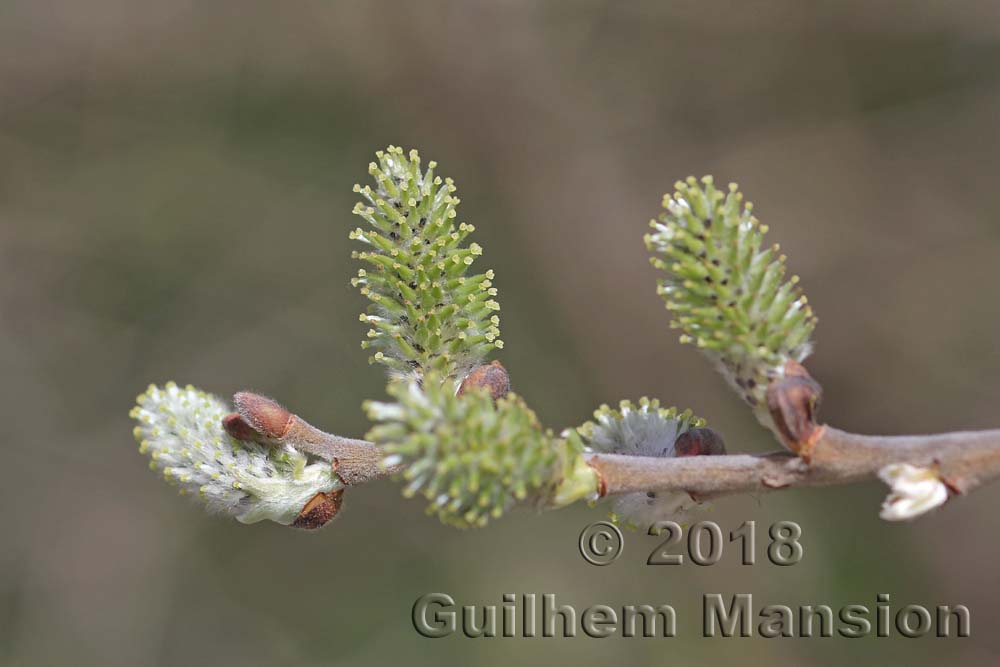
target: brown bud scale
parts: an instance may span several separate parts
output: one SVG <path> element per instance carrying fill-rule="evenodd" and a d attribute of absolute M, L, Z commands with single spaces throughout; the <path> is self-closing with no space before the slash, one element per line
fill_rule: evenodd
<path fill-rule="evenodd" d="M 237 413 L 232 413 L 223 417 L 223 426 L 229 435 L 235 439 L 248 442 L 255 441 L 260 437 L 259 433 Z"/>
<path fill-rule="evenodd" d="M 474 368 L 463 380 L 457 392 L 459 396 L 474 388 L 486 387 L 495 402 L 510 392 L 510 383 L 509 374 L 499 361 L 495 360 L 488 364 L 480 365 Z"/>
<path fill-rule="evenodd" d="M 785 376 L 770 383 L 766 393 L 768 409 L 784 444 L 808 462 L 812 446 L 819 440 L 823 429 L 815 421 L 822 395 L 822 388 L 809 374 L 801 364 L 789 360 L 785 367 Z"/>
<path fill-rule="evenodd" d="M 294 415 L 273 400 L 251 392 L 239 392 L 234 395 L 234 403 L 238 412 L 251 427 L 266 438 L 271 439 L 280 439 L 287 433 L 294 419 Z"/>
<path fill-rule="evenodd" d="M 694 428 L 686 431 L 679 436 L 674 443 L 675 456 L 679 457 L 713 455 L 724 455 L 726 451 L 725 443 L 720 433 L 708 428 Z"/>
<path fill-rule="evenodd" d="M 319 492 L 305 504 L 293 523 L 291 527 L 307 530 L 314 530 L 324 526 L 337 516 L 343 501 L 343 490 L 338 490 L 327 493 Z"/>

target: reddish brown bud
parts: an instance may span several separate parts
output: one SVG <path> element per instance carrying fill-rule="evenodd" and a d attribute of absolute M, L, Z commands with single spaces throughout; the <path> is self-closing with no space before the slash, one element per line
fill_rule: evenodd
<path fill-rule="evenodd" d="M 239 392 L 234 395 L 234 402 L 236 409 L 249 426 L 267 439 L 280 439 L 287 433 L 294 419 L 294 415 L 273 400 L 250 392 Z"/>
<path fill-rule="evenodd" d="M 293 523 L 291 527 L 307 530 L 314 530 L 322 527 L 335 518 L 339 511 L 343 500 L 343 490 L 337 490 L 328 493 L 322 492 L 318 493 L 306 503 Z"/>
<path fill-rule="evenodd" d="M 259 433 L 237 413 L 232 413 L 223 417 L 223 427 L 231 437 L 243 441 L 254 441 L 261 437 Z"/>
<path fill-rule="evenodd" d="M 710 428 L 693 428 L 681 434 L 675 441 L 674 446 L 675 456 L 679 457 L 713 455 L 723 455 L 727 452 L 722 435 Z"/>
<path fill-rule="evenodd" d="M 785 445 L 808 462 L 812 447 L 822 434 L 822 427 L 816 424 L 815 418 L 822 395 L 822 388 L 809 374 L 801 364 L 789 360 L 785 367 L 785 377 L 772 382 L 768 387 L 766 395 L 768 408 Z"/>
<path fill-rule="evenodd" d="M 476 366 L 465 378 L 458 389 L 457 395 L 462 395 L 471 389 L 482 387 L 486 387 L 493 399 L 497 400 L 507 395 L 510 389 L 509 374 L 499 361 L 495 360 L 489 364 Z"/>

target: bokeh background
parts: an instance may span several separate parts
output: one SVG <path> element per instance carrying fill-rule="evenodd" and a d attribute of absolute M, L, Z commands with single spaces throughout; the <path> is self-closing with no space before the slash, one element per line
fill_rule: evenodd
<path fill-rule="evenodd" d="M 983 490 L 911 525 L 886 525 L 876 515 L 885 490 L 876 484 L 722 500 L 708 516 L 730 530 L 745 521 L 797 520 L 804 529 L 805 558 L 796 567 L 740 566 L 733 548 L 716 567 L 647 567 L 656 538 L 630 533 L 620 562 L 598 570 L 577 554 L 576 536 L 603 511 L 581 507 L 545 514 L 515 513 L 486 530 L 461 532 L 441 527 L 388 481 L 349 493 L 340 519 L 317 535 L 208 517 L 151 474 L 133 442 L 127 411 L 147 382 L 174 379 L 226 395 L 244 387 L 274 395 L 315 424 L 352 436 L 366 431 L 361 401 L 383 395 L 384 379 L 359 348 L 361 297 L 349 287 L 353 193 L 374 151 L 390 143 L 418 148 L 460 185 L 461 218 L 474 223 L 501 292 L 505 363 L 518 389 L 552 428 L 579 424 L 598 404 L 647 395 L 696 410 L 726 435 L 731 451 L 763 451 L 775 445 L 694 350 L 676 343 L 640 238 L 672 181 L 691 173 L 738 181 L 789 257 L 821 319 L 811 369 L 826 389 L 825 420 L 861 432 L 908 433 L 998 426 L 1000 301 L 1000 7 L 991 2 L 469 2 L 45 1 L 0 2 L 0 408 L 3 472 L 0 487 L 0 663 L 12 665 L 407 665 L 544 663 L 585 664 L 996 664 L 1000 638 L 991 628 L 1000 582 L 999 487 Z M 409 617 L 414 599 L 431 591 L 449 592 L 462 604 L 499 604 L 503 592 L 549 592 L 574 605 L 670 602 L 681 617 L 678 639 L 426 640 L 415 635 Z M 700 595 L 750 591 L 758 604 L 875 604 L 875 593 L 890 592 L 894 604 L 967 604 L 974 618 L 970 639 L 700 639 Z"/>

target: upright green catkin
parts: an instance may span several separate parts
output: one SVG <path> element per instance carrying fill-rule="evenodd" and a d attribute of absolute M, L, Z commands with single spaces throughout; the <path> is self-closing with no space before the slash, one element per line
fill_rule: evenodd
<path fill-rule="evenodd" d="M 357 228 L 350 237 L 370 246 L 353 256 L 371 264 L 352 281 L 372 303 L 361 319 L 373 326 L 362 346 L 377 350 L 370 360 L 387 365 L 393 378 L 387 390 L 395 403 L 369 401 L 365 405 L 370 418 L 377 423 L 366 436 L 385 449 L 387 466 L 403 465 L 404 495 L 422 495 L 431 502 L 427 509 L 446 523 L 460 527 L 481 526 L 521 501 L 557 507 L 596 493 L 596 476 L 582 458 L 583 444 L 575 431 L 561 438 L 542 428 L 536 417 L 520 398 L 512 394 L 495 401 L 486 390 L 474 389 L 456 395 L 457 382 L 495 348 L 501 348 L 493 272 L 465 275 L 483 249 L 475 243 L 464 244 L 474 226 L 456 222 L 457 199 L 453 182 L 434 175 L 434 161 L 422 172 L 418 153 L 391 146 L 369 168 L 377 187 L 354 187 L 369 203 L 357 205 L 353 211 L 367 221 L 370 229 Z"/>
<path fill-rule="evenodd" d="M 682 329 L 681 343 L 693 343 L 709 357 L 731 386 L 746 400 L 762 423 L 771 426 L 765 395 L 769 381 L 783 376 L 786 361 L 800 362 L 811 352 L 811 336 L 817 320 L 797 286 L 798 276 L 785 280 L 785 256 L 779 253 L 779 245 L 761 248 L 767 229 L 752 214 L 752 204 L 745 203 L 735 184 L 730 184 L 727 194 L 717 189 L 708 175 L 699 182 L 693 177 L 675 183 L 676 193 L 664 197 L 664 213 L 650 224 L 654 231 L 645 236 L 646 247 L 654 254 L 650 263 L 667 274 L 658 281 L 658 291 L 675 317 L 670 326 Z"/>
<path fill-rule="evenodd" d="M 474 228 L 471 224 L 456 221 L 457 192 L 453 180 L 435 175 L 436 163 L 431 161 L 423 172 L 419 155 L 414 149 L 405 156 L 402 148 L 392 146 L 376 153 L 378 161 L 368 165 L 376 187 L 355 185 L 354 191 L 361 194 L 368 203 L 357 203 L 353 212 L 368 222 L 368 228 L 356 228 L 349 237 L 369 246 L 351 256 L 368 263 L 370 268 L 360 270 L 352 282 L 372 302 L 360 319 L 372 326 L 361 346 L 375 351 L 369 362 L 384 364 L 396 378 L 420 377 L 429 371 L 451 379 L 480 362 L 494 349 L 502 348 L 493 271 L 466 275 L 483 249 L 476 243 L 464 243 Z"/>

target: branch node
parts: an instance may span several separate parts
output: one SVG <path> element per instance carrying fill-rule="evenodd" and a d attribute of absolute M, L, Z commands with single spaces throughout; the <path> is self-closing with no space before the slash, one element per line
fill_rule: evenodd
<path fill-rule="evenodd" d="M 384 476 L 393 471 L 380 469 L 379 463 L 384 455 L 380 448 L 370 442 L 350 439 L 327 433 L 315 427 L 271 399 L 246 391 L 234 394 L 234 403 L 240 413 L 227 415 L 223 420 L 223 426 L 232 437 L 246 441 L 253 441 L 266 446 L 289 445 L 299 451 L 318 457 L 331 463 L 334 470 L 346 485 L 358 485 Z"/>
<path fill-rule="evenodd" d="M 608 488 L 607 481 L 601 469 L 598 465 L 595 465 L 599 457 L 597 456 L 591 456 L 586 461 L 587 465 L 591 467 L 594 471 L 598 480 L 597 491 L 598 498 L 602 498 L 606 496 Z"/>

